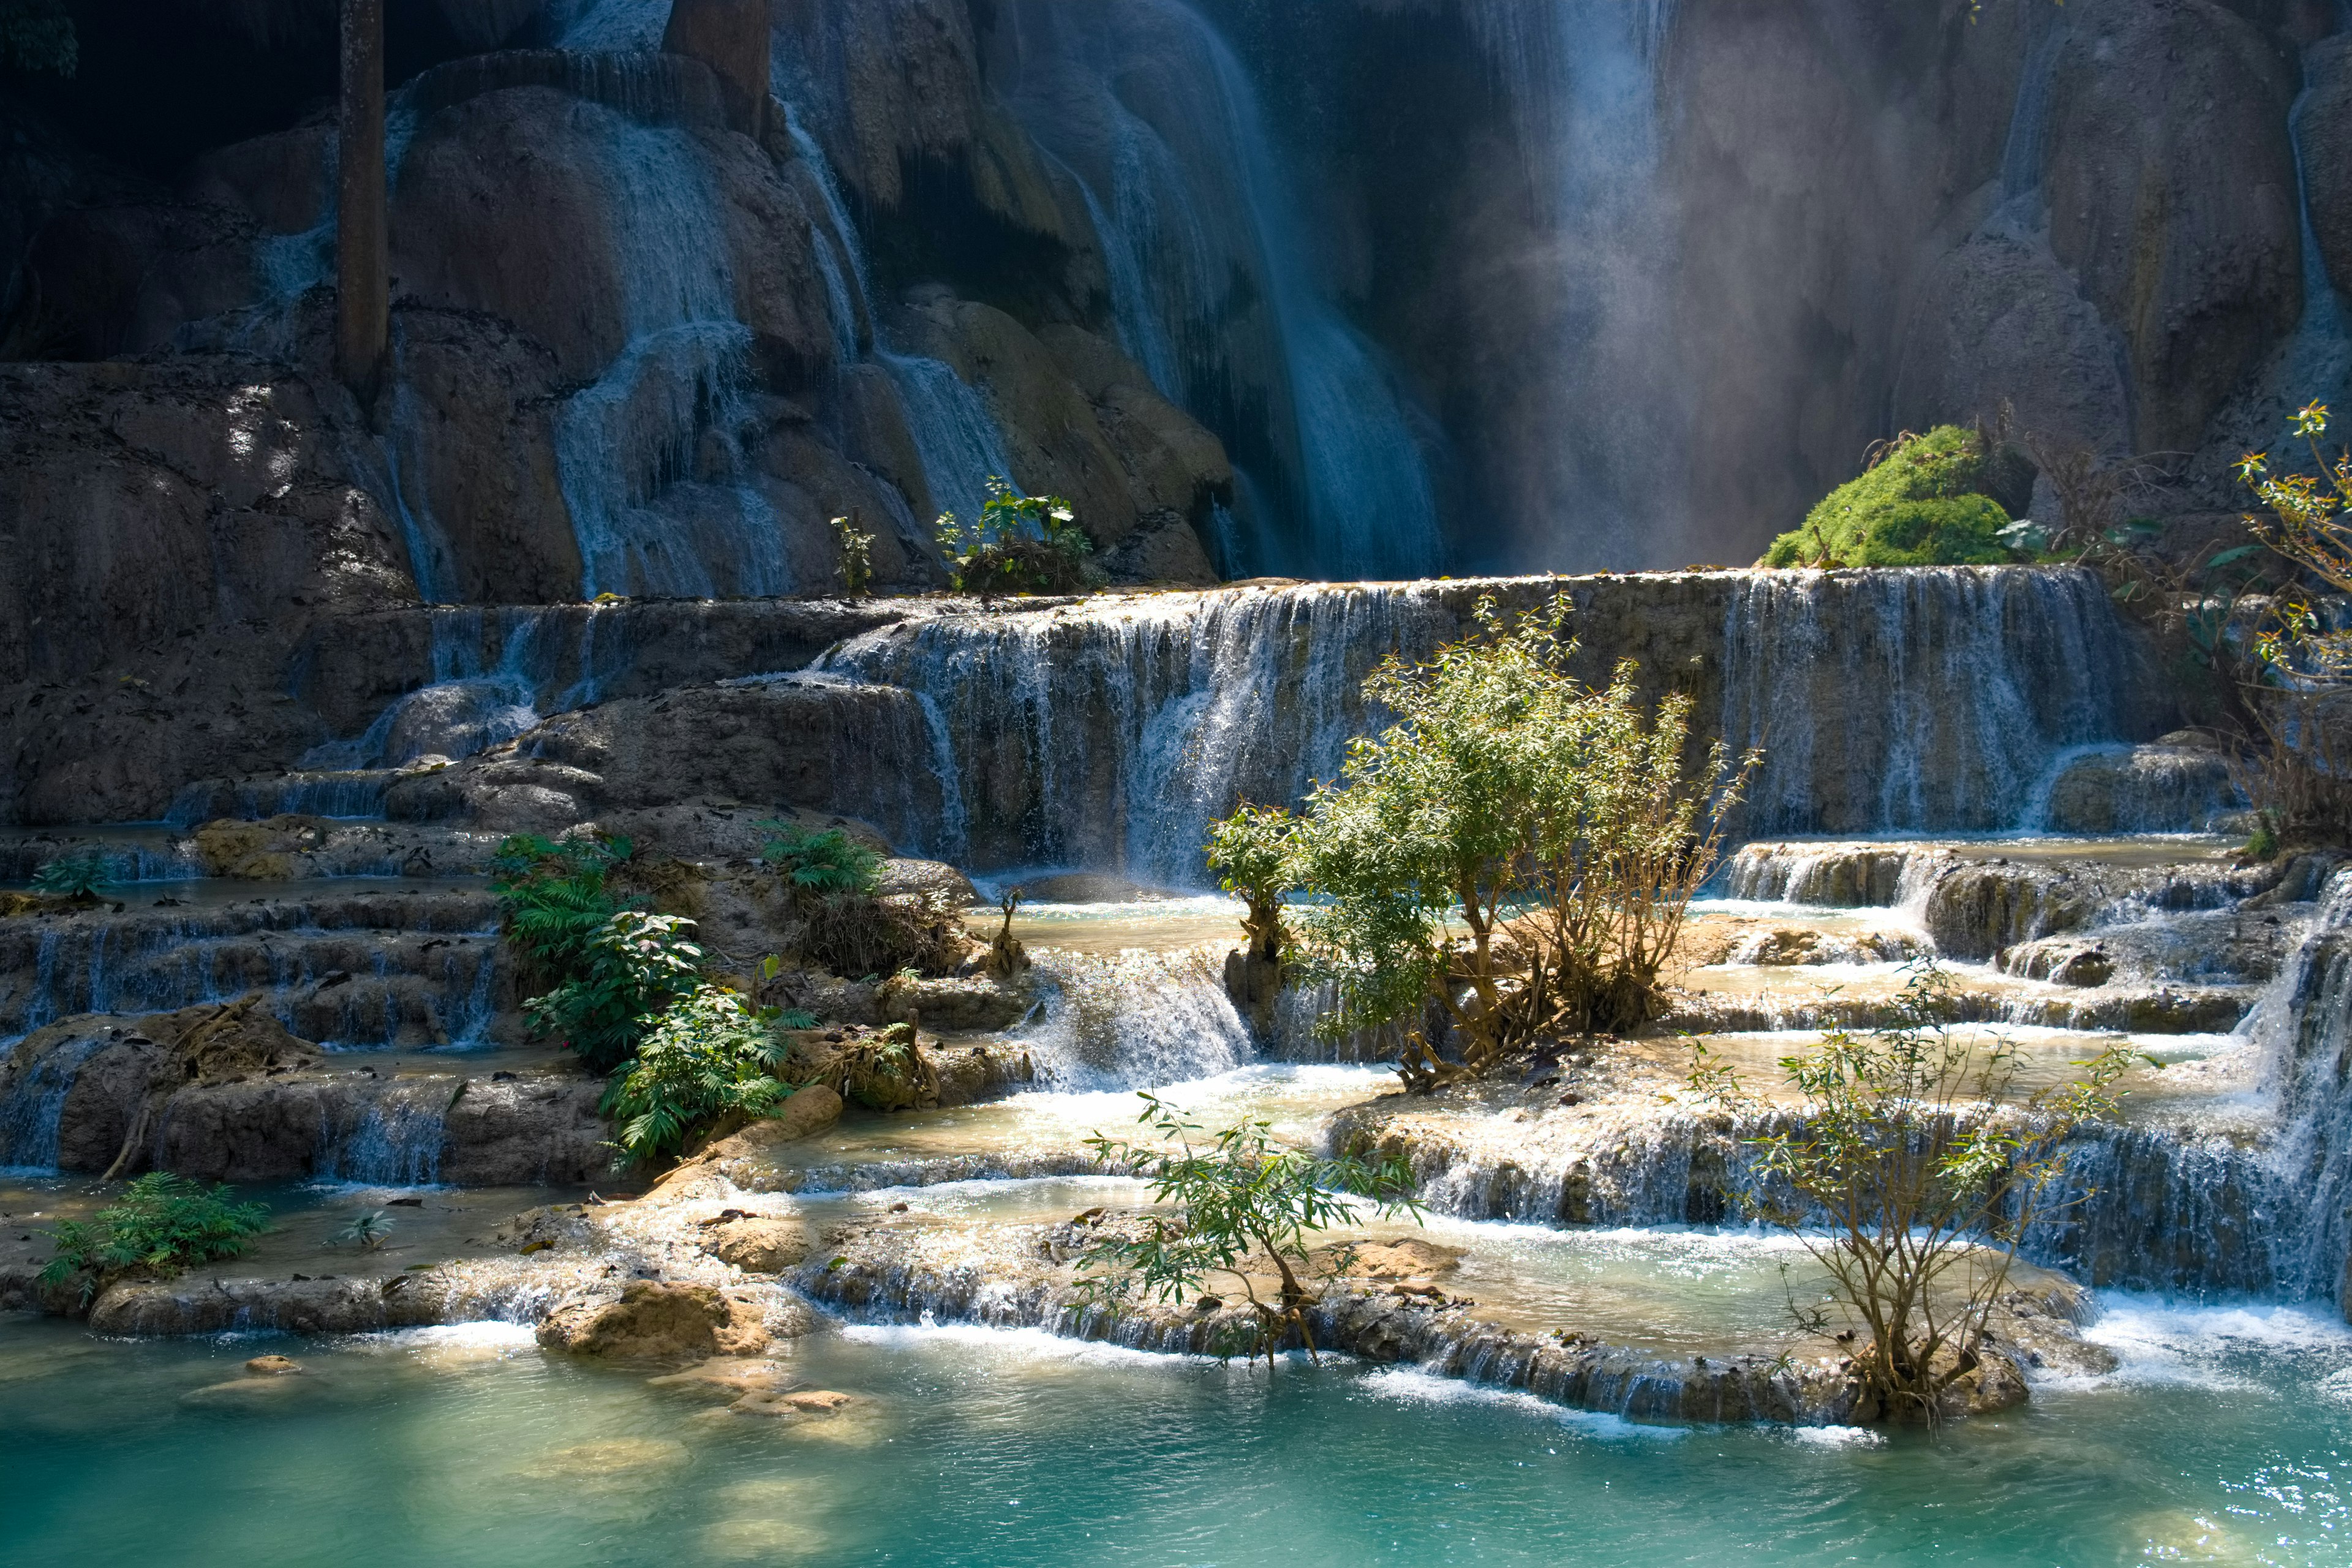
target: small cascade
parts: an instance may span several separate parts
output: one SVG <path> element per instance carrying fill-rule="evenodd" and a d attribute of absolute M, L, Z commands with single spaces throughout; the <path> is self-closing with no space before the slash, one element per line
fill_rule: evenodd
<path fill-rule="evenodd" d="M 1256 1056 L 1249 1030 L 1224 991 L 1223 951 L 1202 948 L 1158 952 L 1133 951 L 1105 958 L 1046 949 L 1034 955 L 1035 971 L 1054 987 L 1045 1018 L 1019 1039 L 1051 1089 L 1093 1091 L 1160 1087 L 1213 1076 L 1244 1066 Z"/>
<path fill-rule="evenodd" d="M 432 681 L 390 703 L 359 737 L 316 746 L 301 759 L 302 768 L 352 771 L 403 767 L 430 755 L 459 760 L 522 734 L 539 721 L 539 689 L 546 680 L 539 635 L 547 612 L 526 607 L 437 607 L 429 613 Z M 495 663 L 485 665 L 483 652 L 493 623 L 500 647 Z M 380 794 L 374 816 L 383 812 Z"/>
<path fill-rule="evenodd" d="M 982 395 L 944 362 L 922 356 L 902 354 L 877 347 L 876 356 L 897 389 L 923 468 L 926 486 L 935 511 L 951 511 L 967 525 L 977 521 L 987 497 L 983 481 L 992 476 L 1011 482 L 1012 466 L 1000 434 Z"/>
<path fill-rule="evenodd" d="M 1462 585 L 1409 584 L 1229 591 L 1211 595 L 1160 595 L 1065 616 L 1008 615 L 945 617 L 884 629 L 852 640 L 824 660 L 827 671 L 918 691 L 937 706 L 950 748 L 972 863 L 983 867 L 1084 864 L 1180 887 L 1202 881 L 1206 826 L 1242 801 L 1292 801 L 1339 769 L 1347 740 L 1368 727 L 1360 683 L 1391 653 L 1423 654 L 1455 629 Z"/>
<path fill-rule="evenodd" d="M 2348 1300 L 2347 1267 L 2352 1257 L 2352 1096 L 2346 1084 L 2352 1068 L 2352 872 L 2338 872 L 2301 947 L 2260 1005 L 2253 1034 L 2266 1058 L 2267 1087 L 2276 1096 L 2280 1128 L 2267 1161 L 2286 1197 L 2266 1226 L 2279 1258 L 2279 1285 L 2292 1294 Z"/>
<path fill-rule="evenodd" d="M 393 774 L 380 770 L 352 769 L 290 773 L 264 779 L 231 782 L 202 781 L 179 789 L 165 815 L 166 823 L 186 829 L 220 817 L 259 820 L 285 814 L 350 819 L 380 819 L 384 816 L 385 795 Z"/>
<path fill-rule="evenodd" d="M 0 1104 L 0 1168 L 53 1172 L 58 1161 L 60 1129 L 67 1099 L 83 1064 L 109 1041 L 96 1034 L 63 1044 L 42 1058 Z"/>
<path fill-rule="evenodd" d="M 1751 836 L 1825 833 L 2008 830 L 2023 818 L 2037 785 L 2068 748 L 2116 739 L 2131 679 L 2127 639 L 2098 580 L 2087 572 L 1953 567 L 1873 573 L 1757 572 L 1738 579 L 1725 617 L 1722 734 L 1737 748 L 1762 747 L 1766 756 L 1748 795 L 1745 827 Z"/>
<path fill-rule="evenodd" d="M 446 1091 L 437 1085 L 411 1088 L 396 1084 L 366 1104 L 351 1127 L 331 1130 L 322 1124 L 316 1173 L 320 1179 L 380 1186 L 412 1187 L 436 1184 L 446 1139 Z"/>

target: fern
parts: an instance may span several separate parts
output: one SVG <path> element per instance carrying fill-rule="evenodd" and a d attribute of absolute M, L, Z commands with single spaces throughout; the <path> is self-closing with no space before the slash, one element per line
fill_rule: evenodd
<path fill-rule="evenodd" d="M 882 857 L 837 828 L 814 832 L 783 821 L 767 820 L 756 825 L 770 834 L 762 848 L 762 859 L 778 869 L 795 894 L 819 896 L 847 892 L 871 893 L 878 887 Z"/>
<path fill-rule="evenodd" d="M 620 1121 L 619 1142 L 631 1154 L 646 1160 L 677 1151 L 725 1116 L 758 1118 L 772 1115 L 795 1090 L 778 1077 L 786 1055 L 769 1032 L 777 1016 L 754 1006 L 738 993 L 703 984 L 680 1001 L 643 1037 L 635 1057 L 616 1073 L 600 1110 Z"/>
<path fill-rule="evenodd" d="M 206 1188 L 184 1177 L 160 1171 L 132 1180 L 119 1198 L 85 1222 L 63 1221 L 49 1232 L 56 1251 L 39 1277 L 44 1283 L 56 1284 L 81 1275 L 85 1302 L 115 1280 L 132 1276 L 170 1277 L 191 1264 L 234 1257 L 243 1252 L 249 1237 L 268 1228 L 269 1212 L 262 1204 L 236 1204 L 227 1185 Z"/>

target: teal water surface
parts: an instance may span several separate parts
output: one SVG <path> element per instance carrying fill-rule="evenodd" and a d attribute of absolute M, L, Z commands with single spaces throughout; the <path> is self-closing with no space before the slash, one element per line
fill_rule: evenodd
<path fill-rule="evenodd" d="M 2095 1334 L 2125 1357 L 2116 1377 L 2042 1386 L 2029 1409 L 1929 1435 L 1636 1426 L 1407 1371 L 1287 1360 L 1272 1371 L 959 1327 L 860 1327 L 805 1342 L 793 1359 L 798 1378 L 859 1396 L 841 1415 L 789 1423 L 726 1413 L 723 1397 L 542 1356 L 525 1330 L 493 1324 L 336 1341 L 100 1342 L 64 1323 L 0 1319 L 0 1557 L 12 1564 L 540 1564 L 717 1563 L 1012 1564 L 1533 1563 L 1570 1564 L 2352 1563 L 2343 1472 L 2352 1435 L 2352 1334 L 2320 1313 L 2284 1308 L 2188 1308 L 2114 1297 Z M 243 1379 L 240 1363 L 268 1350 L 300 1357 L 299 1378 Z"/>

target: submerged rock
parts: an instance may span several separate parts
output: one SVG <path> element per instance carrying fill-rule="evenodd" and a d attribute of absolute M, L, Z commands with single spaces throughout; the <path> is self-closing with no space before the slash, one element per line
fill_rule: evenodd
<path fill-rule="evenodd" d="M 616 1360 L 667 1360 L 757 1356 L 774 1340 L 807 1331 L 806 1309 L 780 1295 L 694 1284 L 635 1279 L 623 1287 L 617 1298 L 578 1302 L 551 1312 L 541 1324 L 536 1337 L 542 1347 L 575 1355 Z"/>

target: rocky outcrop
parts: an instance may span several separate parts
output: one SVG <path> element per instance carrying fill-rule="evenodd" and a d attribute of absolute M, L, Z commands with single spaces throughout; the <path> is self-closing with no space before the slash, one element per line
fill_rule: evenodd
<path fill-rule="evenodd" d="M 614 1361 L 702 1361 L 713 1356 L 755 1356 L 767 1352 L 770 1343 L 769 1302 L 754 1292 L 725 1290 L 705 1285 L 635 1280 L 625 1285 L 615 1300 L 578 1303 L 550 1314 L 538 1327 L 538 1340 L 543 1347 L 570 1354 Z"/>
<path fill-rule="evenodd" d="M 2295 119 L 2305 202 L 2330 284 L 2340 293 L 2352 293 L 2352 37 L 2336 37 L 2311 46 L 2303 55 L 2306 93 Z M 2305 288 L 2318 287 L 2319 279 L 2305 279 Z"/>

